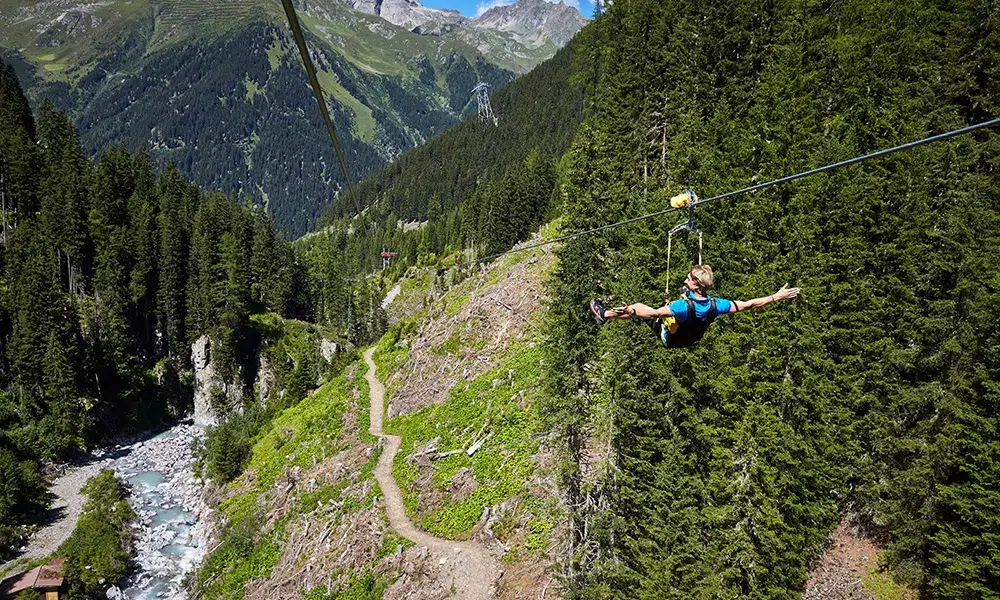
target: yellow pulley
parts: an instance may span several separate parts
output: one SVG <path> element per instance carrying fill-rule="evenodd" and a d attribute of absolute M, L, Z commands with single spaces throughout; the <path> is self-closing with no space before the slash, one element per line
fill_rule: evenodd
<path fill-rule="evenodd" d="M 687 190 L 670 199 L 670 206 L 675 209 L 688 208 L 688 216 L 687 220 L 671 229 L 668 235 L 668 252 L 666 274 L 665 299 L 670 296 L 669 287 L 670 280 L 669 278 L 672 246 L 672 240 L 673 236 L 683 231 L 689 231 L 698 234 L 698 264 L 702 264 L 702 258 L 703 238 L 702 233 L 695 225 L 695 208 L 698 202 L 698 196 L 691 190 Z"/>

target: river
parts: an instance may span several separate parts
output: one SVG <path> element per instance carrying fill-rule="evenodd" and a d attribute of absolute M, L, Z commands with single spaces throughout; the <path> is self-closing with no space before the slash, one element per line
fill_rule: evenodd
<path fill-rule="evenodd" d="M 188 423 L 182 423 L 148 439 L 133 444 L 107 449 L 101 466 L 113 468 L 123 480 L 128 481 L 134 490 L 130 502 L 139 518 L 134 525 L 136 536 L 135 568 L 121 584 L 125 597 L 135 600 L 182 599 L 186 596 L 181 582 L 185 575 L 198 565 L 204 555 L 205 519 L 207 509 L 201 500 L 201 485 L 192 472 L 194 457 L 191 447 L 193 441 L 203 434 L 201 428 Z"/>

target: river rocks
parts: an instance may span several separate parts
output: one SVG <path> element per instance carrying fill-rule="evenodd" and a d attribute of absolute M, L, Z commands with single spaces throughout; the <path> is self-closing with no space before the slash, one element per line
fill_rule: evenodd
<path fill-rule="evenodd" d="M 136 568 L 123 583 L 127 597 L 184 599 L 185 594 L 181 582 L 184 575 L 199 563 L 204 554 L 204 522 L 207 510 L 201 499 L 202 483 L 191 473 L 195 458 L 191 443 L 202 433 L 201 428 L 191 424 L 180 424 L 152 438 L 132 445 L 115 449 L 116 458 L 111 466 L 132 485 L 133 493 L 130 501 L 138 517 L 135 562 Z"/>
<path fill-rule="evenodd" d="M 106 597 L 110 600 L 129 600 L 128 596 L 124 593 L 121 589 L 114 585 L 113 585 L 106 591 Z"/>

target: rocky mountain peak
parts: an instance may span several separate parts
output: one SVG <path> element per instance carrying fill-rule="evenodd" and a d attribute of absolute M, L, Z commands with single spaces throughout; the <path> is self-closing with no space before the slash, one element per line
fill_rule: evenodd
<path fill-rule="evenodd" d="M 561 2 L 555 3 L 544 0 L 520 0 L 516 3 L 491 8 L 473 21 L 473 26 L 513 33 L 520 38 L 529 38 L 543 32 L 558 48 L 563 46 L 587 23 L 587 19 L 576 9 Z"/>
<path fill-rule="evenodd" d="M 507 34 L 526 46 L 533 47 L 544 45 L 550 39 L 556 47 L 563 47 L 588 21 L 576 9 L 561 3 L 553 3 L 546 0 L 521 0 L 509 5 L 494 7 L 475 19 L 466 18 L 454 10 L 436 9 L 424 6 L 418 0 L 343 0 L 352 9 L 379 16 L 393 24 L 421 34 L 444 35 L 460 29 L 470 33 L 479 30 L 492 30 Z"/>

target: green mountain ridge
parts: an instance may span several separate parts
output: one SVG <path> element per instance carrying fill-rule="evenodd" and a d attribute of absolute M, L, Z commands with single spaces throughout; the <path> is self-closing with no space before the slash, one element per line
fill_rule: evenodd
<path fill-rule="evenodd" d="M 123 139 L 131 149 L 149 144 L 152 158 L 161 165 L 171 160 L 200 184 L 268 204 L 278 226 L 294 237 L 306 232 L 344 184 L 285 24 L 280 4 L 270 0 L 223 3 L 135 0 L 79 7 L 67 2 L 17 3 L 0 12 L 0 42 L 5 58 L 18 64 L 19 75 L 34 103 L 47 96 L 76 117 L 87 152 L 93 154 Z M 457 39 L 414 34 L 374 16 L 352 10 L 338 0 L 311 2 L 300 13 L 353 178 L 358 181 L 408 148 L 419 145 L 476 109 L 471 90 L 479 80 L 498 88 L 510 82 L 515 74 L 489 62 L 473 47 Z"/>

